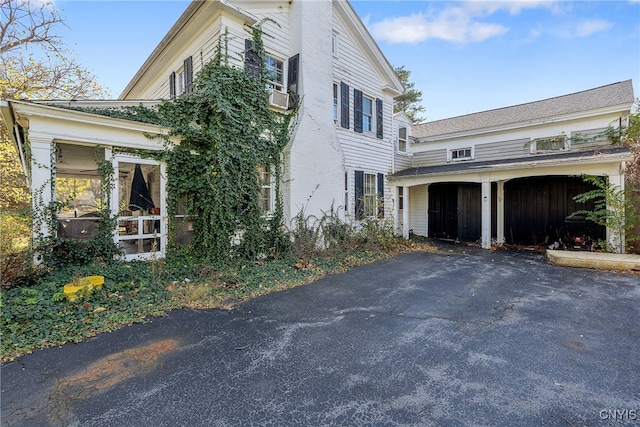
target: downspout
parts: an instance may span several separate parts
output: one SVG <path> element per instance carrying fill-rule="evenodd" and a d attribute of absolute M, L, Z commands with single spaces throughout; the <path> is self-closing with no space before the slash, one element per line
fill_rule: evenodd
<path fill-rule="evenodd" d="M 26 162 L 23 149 L 23 143 L 22 138 L 20 134 L 20 126 L 18 123 L 14 123 L 14 131 L 15 137 L 18 147 L 21 164 L 25 178 L 25 182 L 27 186 L 27 188 L 31 188 L 29 180 L 29 176 L 28 171 L 26 166 Z"/>

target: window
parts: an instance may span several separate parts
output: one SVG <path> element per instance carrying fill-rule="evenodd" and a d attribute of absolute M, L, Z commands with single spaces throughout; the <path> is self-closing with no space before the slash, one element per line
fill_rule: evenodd
<path fill-rule="evenodd" d="M 61 203 L 60 210 L 57 215 L 57 237 L 78 239 L 95 237 L 98 232 L 101 210 L 105 208 L 101 177 L 99 173 L 96 158 L 105 158 L 104 149 L 100 149 L 96 154 L 93 147 L 60 143 L 55 143 L 56 171 L 54 184 L 56 201 Z"/>
<path fill-rule="evenodd" d="M 376 181 L 376 175 L 372 174 L 364 173 L 364 193 L 363 197 L 364 203 L 364 217 L 372 217 L 376 215 L 377 200 Z"/>
<path fill-rule="evenodd" d="M 366 132 L 371 133 L 374 129 L 374 104 L 373 99 L 364 95 L 362 91 L 354 88 L 354 106 L 353 110 L 354 114 L 354 131 L 360 133 Z M 375 132 L 377 138 L 382 139 L 383 137 L 383 100 L 376 98 L 375 101 Z"/>
<path fill-rule="evenodd" d="M 184 93 L 190 93 L 192 90 L 193 73 L 192 62 L 192 57 L 190 56 L 184 60 L 183 65 L 179 70 L 171 73 L 169 79 L 169 86 L 170 98 L 173 99 Z"/>
<path fill-rule="evenodd" d="M 355 171 L 355 216 L 356 220 L 361 220 L 370 217 L 374 218 L 377 217 L 382 218 L 384 215 L 384 174 L 380 173 L 366 173 L 363 171 Z"/>
<path fill-rule="evenodd" d="M 462 148 L 448 149 L 447 152 L 447 161 L 453 161 L 470 160 L 474 158 L 474 147 L 466 147 Z"/>
<path fill-rule="evenodd" d="M 273 188 L 270 170 L 270 166 L 258 166 L 259 178 L 259 182 L 261 187 L 260 191 L 259 200 L 259 206 L 262 212 L 266 214 L 272 211 L 272 199 L 273 201 L 272 192 Z"/>
<path fill-rule="evenodd" d="M 397 143 L 398 151 L 402 152 L 406 152 L 407 150 L 407 128 L 404 126 L 399 126 L 398 133 L 398 141 Z"/>
<path fill-rule="evenodd" d="M 185 89 L 184 74 L 184 69 L 181 69 L 176 75 L 176 82 L 177 94 L 179 95 L 183 93 L 184 93 Z"/>
<path fill-rule="evenodd" d="M 404 204 L 404 187 L 400 186 L 402 187 L 398 187 L 398 208 L 399 210 L 403 210 Z"/>
<path fill-rule="evenodd" d="M 539 138 L 531 140 L 530 148 L 531 154 L 551 152 L 561 151 L 565 151 L 570 149 L 570 144 L 568 139 L 563 135 L 559 136 L 544 138 Z"/>
<path fill-rule="evenodd" d="M 335 82 L 333 85 L 333 119 L 337 124 L 338 116 L 338 86 Z"/>
<path fill-rule="evenodd" d="M 333 35 L 332 33 L 332 46 L 331 44 L 332 54 L 335 57 L 339 56 L 338 55 L 338 35 L 334 33 Z"/>
<path fill-rule="evenodd" d="M 283 92 L 284 81 L 283 77 L 284 75 L 283 71 L 284 67 L 282 61 L 271 56 L 265 55 L 264 65 L 269 88 L 277 90 Z"/>
<path fill-rule="evenodd" d="M 371 132 L 373 128 L 373 100 L 363 95 L 362 104 L 362 123 L 363 131 L 367 132 Z"/>

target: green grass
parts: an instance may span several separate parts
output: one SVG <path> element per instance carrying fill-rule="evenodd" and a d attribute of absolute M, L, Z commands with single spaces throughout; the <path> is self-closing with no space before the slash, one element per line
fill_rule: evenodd
<path fill-rule="evenodd" d="M 218 271 L 187 258 L 177 258 L 171 261 L 95 263 L 82 266 L 71 266 L 31 276 L 23 284 L 4 291 L 0 295 L 1 361 L 7 362 L 36 349 L 62 345 L 69 342 L 78 342 L 102 332 L 109 332 L 128 324 L 145 322 L 148 317 L 163 315 L 166 311 L 181 308 L 216 308 L 229 309 L 238 303 L 257 296 L 311 282 L 328 274 L 344 272 L 350 268 L 394 255 L 400 251 L 415 250 L 415 247 L 403 245 L 394 251 L 369 250 L 357 247 L 308 257 L 303 260 L 294 257 L 253 262 L 238 262 Z M 103 289 L 71 302 L 67 300 L 63 292 L 64 285 L 78 278 L 93 275 L 103 275 L 105 280 Z"/>

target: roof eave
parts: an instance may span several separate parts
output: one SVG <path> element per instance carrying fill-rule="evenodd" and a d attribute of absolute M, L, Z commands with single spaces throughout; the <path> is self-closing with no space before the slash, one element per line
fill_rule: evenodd
<path fill-rule="evenodd" d="M 397 76 L 393 67 L 385 56 L 348 0 L 333 0 L 333 4 L 341 17 L 351 24 L 350 26 L 356 33 L 358 37 L 362 40 L 367 51 L 365 53 L 375 61 L 375 68 L 379 71 L 385 82 L 382 88 L 383 92 L 388 93 L 393 97 L 401 95 L 405 89 L 403 85 Z"/>
<path fill-rule="evenodd" d="M 213 2 L 221 9 L 246 21 L 248 25 L 254 25 L 258 20 L 255 16 L 233 5 L 226 0 L 215 0 L 214 2 L 208 1 L 192 1 L 186 9 L 163 38 L 127 85 L 118 98 L 126 98 L 133 89 L 149 69 L 157 60 L 161 54 L 165 51 L 180 32 L 185 28 L 200 9 L 205 6 L 210 6 Z"/>
<path fill-rule="evenodd" d="M 37 117 L 53 119 L 60 119 L 72 122 L 107 126 L 134 131 L 160 135 L 168 135 L 170 131 L 168 128 L 158 125 L 112 117 L 65 108 L 26 101 L 2 101 L 2 103 L 7 102 L 14 115 L 15 119 L 19 124 L 20 116 L 31 117 Z"/>
<path fill-rule="evenodd" d="M 469 167 L 464 169 L 459 169 L 447 171 L 427 172 L 418 173 L 420 167 L 406 169 L 389 176 L 389 181 L 400 181 L 406 179 L 425 177 L 472 174 L 516 170 L 523 170 L 553 166 L 560 166 L 570 164 L 589 164 L 589 165 L 628 161 L 633 160 L 633 156 L 629 150 L 625 152 L 607 153 L 601 153 L 585 157 L 561 158 L 553 158 L 541 160 L 533 160 L 526 162 L 521 162 L 503 163 L 492 165 L 485 165 L 474 167 L 474 163 L 469 163 Z M 406 171 L 416 170 L 414 174 L 407 174 Z"/>

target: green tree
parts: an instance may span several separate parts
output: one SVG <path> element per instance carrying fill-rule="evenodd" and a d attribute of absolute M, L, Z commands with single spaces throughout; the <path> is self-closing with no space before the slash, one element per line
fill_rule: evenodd
<path fill-rule="evenodd" d="M 409 116 L 414 123 L 418 123 L 427 119 L 419 115 L 426 110 L 420 103 L 422 100 L 422 91 L 415 89 L 415 83 L 409 81 L 411 73 L 410 71 L 405 69 L 404 66 L 393 68 L 398 78 L 405 87 L 404 93 L 394 98 L 394 114 L 403 111 Z"/>

